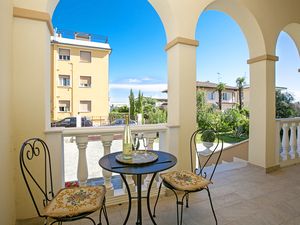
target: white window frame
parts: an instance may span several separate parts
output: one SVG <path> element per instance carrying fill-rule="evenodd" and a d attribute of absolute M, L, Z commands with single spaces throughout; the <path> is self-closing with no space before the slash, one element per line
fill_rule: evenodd
<path fill-rule="evenodd" d="M 230 93 L 224 92 L 222 94 L 222 100 L 225 101 L 229 101 L 229 95 L 228 94 Z M 226 96 L 226 97 L 225 98 L 225 96 Z"/>
<path fill-rule="evenodd" d="M 92 77 L 90 76 L 80 76 L 79 85 L 79 87 L 86 88 L 91 88 L 92 82 Z M 87 79 L 87 84 L 85 83 L 80 82 L 85 79 Z"/>
<path fill-rule="evenodd" d="M 80 51 L 80 62 L 87 63 L 91 63 L 92 59 L 92 52 L 90 51 Z M 83 59 L 84 57 L 83 58 L 82 54 L 86 54 L 87 52 L 89 55 L 89 59 L 87 60 Z"/>
<path fill-rule="evenodd" d="M 63 87 L 70 87 L 71 85 L 71 81 L 70 77 L 72 76 L 68 75 L 65 75 L 59 74 L 58 79 L 58 86 Z M 65 83 L 65 80 L 67 84 L 68 83 L 68 85 L 63 84 Z M 67 81 L 68 79 L 68 82 Z"/>
<path fill-rule="evenodd" d="M 70 61 L 70 57 L 71 51 L 70 49 L 63 48 L 59 48 L 58 51 L 58 59 L 62 61 Z M 61 54 L 61 51 L 68 51 L 68 54 Z"/>
<path fill-rule="evenodd" d="M 92 101 L 90 100 L 80 100 L 79 105 L 79 112 L 82 113 L 88 113 L 92 111 Z M 82 109 L 81 105 L 85 103 L 87 103 L 87 110 L 82 110 Z"/>
<path fill-rule="evenodd" d="M 62 113 L 66 112 L 70 112 L 70 107 L 71 103 L 70 105 L 70 100 L 58 100 L 58 112 L 64 112 Z M 66 106 L 60 106 L 65 103 Z M 63 108 L 63 110 L 60 109 Z"/>
<path fill-rule="evenodd" d="M 207 99 L 210 100 L 214 100 L 214 92 L 207 92 Z"/>

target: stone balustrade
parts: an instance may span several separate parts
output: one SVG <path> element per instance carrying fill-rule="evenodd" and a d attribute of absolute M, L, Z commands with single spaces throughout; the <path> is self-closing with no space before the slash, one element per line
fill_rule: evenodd
<path fill-rule="evenodd" d="M 103 154 L 106 155 L 111 153 L 111 147 L 114 141 L 122 139 L 123 130 L 123 126 L 104 126 L 106 127 L 80 128 L 56 128 L 46 132 L 46 139 L 49 143 L 49 148 L 61 146 L 61 151 L 57 150 L 56 149 L 55 154 L 61 154 L 63 157 L 65 138 L 68 138 L 75 141 L 78 153 L 78 164 L 74 166 L 74 171 L 77 167 L 77 179 L 80 185 L 86 185 L 89 175 L 87 157 L 88 152 L 87 148 L 89 140 L 96 136 L 100 140 L 103 146 Z M 143 136 L 147 138 L 149 142 L 149 148 L 153 148 L 154 141 L 157 137 L 157 133 L 159 133 L 159 149 L 167 151 L 167 148 L 165 139 L 167 131 L 167 126 L 164 124 L 156 124 L 154 125 L 141 125 L 131 126 L 132 133 L 143 133 Z M 112 183 L 112 173 L 103 169 L 102 172 L 104 183 L 107 189 L 107 204 L 118 204 L 127 200 L 127 196 L 124 189 L 115 189 Z M 64 161 L 62 158 L 61 163 L 61 168 L 57 170 L 61 172 L 60 175 L 58 171 L 54 176 L 55 179 L 62 181 L 61 186 L 64 186 L 65 179 L 64 178 Z M 126 178 L 130 187 L 131 191 L 135 191 L 135 183 L 133 177 L 127 174 Z M 146 191 L 148 187 L 151 175 L 148 175 L 144 180 L 144 191 Z M 152 188 L 154 195 L 157 191 L 156 184 L 154 181 Z M 98 161 L 103 155 L 99 155 Z M 143 148 L 142 143 L 139 149 Z M 59 156 L 54 157 L 59 159 Z"/>
<path fill-rule="evenodd" d="M 281 166 L 286 166 L 294 164 L 300 162 L 300 119 L 298 116 L 297 118 L 277 119 L 276 122 L 276 133 L 277 137 L 276 138 L 277 142 L 276 144 L 277 148 L 276 151 L 278 156 L 278 160 Z"/>

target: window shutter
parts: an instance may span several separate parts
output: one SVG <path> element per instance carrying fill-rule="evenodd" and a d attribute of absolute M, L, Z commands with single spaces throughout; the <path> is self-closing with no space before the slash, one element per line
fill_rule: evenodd
<path fill-rule="evenodd" d="M 80 105 L 79 110 L 81 112 L 90 112 L 91 110 L 91 101 L 80 101 Z"/>
<path fill-rule="evenodd" d="M 70 50 L 68 49 L 59 49 L 59 54 L 62 55 L 68 55 L 69 57 L 70 53 Z"/>
<path fill-rule="evenodd" d="M 91 62 L 91 52 L 84 51 L 80 51 L 80 60 L 84 62 Z"/>

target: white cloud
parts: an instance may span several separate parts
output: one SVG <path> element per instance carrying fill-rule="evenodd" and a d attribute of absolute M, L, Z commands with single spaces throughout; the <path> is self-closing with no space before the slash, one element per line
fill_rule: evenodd
<path fill-rule="evenodd" d="M 150 81 L 154 79 L 150 77 L 149 77 L 145 77 L 141 79 L 144 81 Z"/>
<path fill-rule="evenodd" d="M 129 90 L 131 89 L 136 90 L 140 90 L 143 92 L 160 92 L 168 88 L 166 83 L 150 84 L 136 84 L 130 83 L 132 84 L 122 83 L 112 83 L 114 84 L 110 84 L 109 87 L 111 89 L 118 89 Z"/>
<path fill-rule="evenodd" d="M 149 81 L 153 81 L 153 78 L 147 76 L 139 79 L 135 78 L 130 78 L 128 79 L 128 83 L 141 83 L 147 81 L 145 82 Z"/>
<path fill-rule="evenodd" d="M 141 80 L 133 78 L 131 78 L 127 80 L 129 81 L 127 82 L 132 83 L 141 83 Z"/>

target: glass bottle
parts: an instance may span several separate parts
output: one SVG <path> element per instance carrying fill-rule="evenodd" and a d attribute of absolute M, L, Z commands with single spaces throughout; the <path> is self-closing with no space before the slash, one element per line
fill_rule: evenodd
<path fill-rule="evenodd" d="M 132 158 L 132 141 L 131 132 L 129 124 L 129 117 L 127 114 L 125 117 L 125 125 L 123 135 L 123 158 L 127 160 Z"/>

